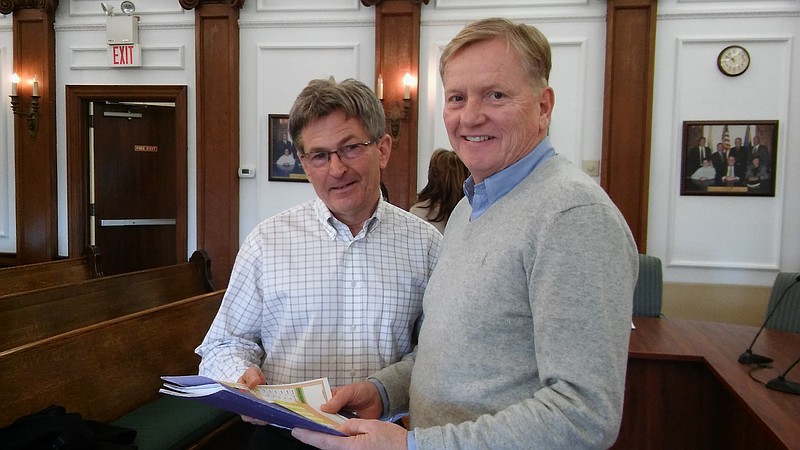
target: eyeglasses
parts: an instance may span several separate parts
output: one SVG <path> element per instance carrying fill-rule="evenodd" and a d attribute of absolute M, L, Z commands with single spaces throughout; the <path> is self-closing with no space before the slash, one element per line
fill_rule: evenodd
<path fill-rule="evenodd" d="M 314 168 L 321 168 L 326 166 L 330 161 L 333 154 L 336 154 L 342 162 L 352 161 L 357 159 L 363 155 L 365 148 L 373 143 L 373 141 L 366 141 L 368 142 L 350 144 L 342 147 L 335 151 L 324 151 L 305 153 L 300 157 L 304 159 Z"/>

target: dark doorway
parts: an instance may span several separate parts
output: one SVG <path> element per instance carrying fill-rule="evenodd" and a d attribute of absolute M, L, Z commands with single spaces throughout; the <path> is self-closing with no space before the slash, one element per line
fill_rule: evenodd
<path fill-rule="evenodd" d="M 90 148 L 91 167 L 90 194 L 94 198 L 93 219 L 90 225 L 90 243 L 101 248 L 104 261 L 104 273 L 108 275 L 173 264 L 175 254 L 176 199 L 176 171 L 174 135 L 175 128 L 174 105 L 153 103 L 115 102 L 93 102 L 91 112 L 93 118 Z"/>
<path fill-rule="evenodd" d="M 103 256 L 103 270 L 107 275 L 178 263 L 187 260 L 187 163 L 186 88 L 182 86 L 67 86 L 67 160 L 69 235 L 69 256 L 79 254 L 85 245 L 94 242 Z"/>

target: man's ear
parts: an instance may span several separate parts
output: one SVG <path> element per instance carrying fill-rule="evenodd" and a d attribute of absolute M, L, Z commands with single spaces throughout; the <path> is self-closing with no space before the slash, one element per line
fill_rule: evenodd
<path fill-rule="evenodd" d="M 380 153 L 380 168 L 384 170 L 387 166 L 391 154 L 393 142 L 391 137 L 389 134 L 385 134 L 377 143 L 377 147 Z"/>

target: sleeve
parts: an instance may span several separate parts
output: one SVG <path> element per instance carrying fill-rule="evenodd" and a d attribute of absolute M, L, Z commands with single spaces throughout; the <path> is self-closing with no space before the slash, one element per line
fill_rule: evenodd
<path fill-rule="evenodd" d="M 219 309 L 202 343 L 195 351 L 201 358 L 199 374 L 216 380 L 227 381 L 236 381 L 249 367 L 260 367 L 265 353 L 261 346 L 261 319 L 263 307 L 263 293 L 259 283 L 262 270 L 259 262 L 261 258 L 260 251 L 252 234 L 244 243 L 237 256 L 228 286 Z"/>

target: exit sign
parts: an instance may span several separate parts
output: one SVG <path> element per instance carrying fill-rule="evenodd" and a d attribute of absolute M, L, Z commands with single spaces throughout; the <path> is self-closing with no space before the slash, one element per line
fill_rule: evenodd
<path fill-rule="evenodd" d="M 123 44 L 121 45 L 110 45 L 108 48 L 108 65 L 111 67 L 141 67 L 141 47 L 137 44 Z"/>

